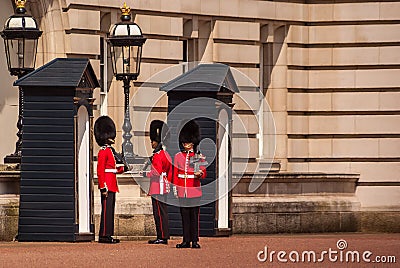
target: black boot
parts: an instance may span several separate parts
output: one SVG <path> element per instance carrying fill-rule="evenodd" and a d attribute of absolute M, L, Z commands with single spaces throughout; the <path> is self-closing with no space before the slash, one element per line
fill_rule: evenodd
<path fill-rule="evenodd" d="M 176 248 L 190 248 L 190 242 L 183 242 L 181 243 L 176 245 Z"/>
<path fill-rule="evenodd" d="M 118 239 L 113 238 L 110 236 L 100 236 L 99 239 L 99 241 L 97 242 L 102 243 L 115 244 L 120 242 L 120 240 Z"/>
<path fill-rule="evenodd" d="M 166 244 L 164 245 L 168 244 L 168 239 L 157 239 L 153 240 L 149 240 L 148 243 L 151 244 Z"/>
<path fill-rule="evenodd" d="M 192 242 L 192 248 L 196 248 L 197 249 L 201 248 L 199 244 L 197 243 L 199 242 Z"/>

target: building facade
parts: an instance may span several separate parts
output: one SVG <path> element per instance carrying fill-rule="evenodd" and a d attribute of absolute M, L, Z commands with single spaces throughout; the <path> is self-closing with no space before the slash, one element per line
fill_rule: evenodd
<path fill-rule="evenodd" d="M 167 100 L 157 87 L 145 82 L 161 71 L 172 70 L 184 62 L 215 62 L 227 64 L 237 71 L 236 79 L 241 92 L 236 96 L 234 109 L 245 130 L 233 127 L 233 165 L 242 171 L 257 173 L 264 163 L 272 163 L 280 173 L 333 173 L 360 174 L 355 194 L 360 203 L 360 210 L 389 221 L 399 218 L 400 204 L 400 1 L 387 1 L 281 0 L 277 1 L 255 0 L 128 0 L 135 22 L 140 26 L 147 40 L 143 48 L 143 57 L 140 75 L 131 90 L 134 153 L 145 156 L 150 153 L 147 130 L 152 119 L 166 120 Z M 108 114 L 121 126 L 123 122 L 123 85 L 114 79 L 110 67 L 106 39 L 110 26 L 119 21 L 121 2 L 108 0 L 33 0 L 27 2 L 27 9 L 38 21 L 43 34 L 40 38 L 36 66 L 39 67 L 57 57 L 85 57 L 90 59 L 101 84 L 95 102 L 97 115 Z M 0 73 L 2 84 L 0 95 L 0 123 L 3 127 L 0 155 L 4 156 L 14 151 L 18 103 L 18 90 L 14 88 L 3 56 L 0 60 Z M 13 1 L 1 0 L 0 21 L 5 21 L 13 12 Z M 121 144 L 122 133 L 119 127 L 116 144 Z M 170 76 L 165 75 L 156 82 L 167 82 Z M 247 151 L 239 146 L 247 142 Z"/>

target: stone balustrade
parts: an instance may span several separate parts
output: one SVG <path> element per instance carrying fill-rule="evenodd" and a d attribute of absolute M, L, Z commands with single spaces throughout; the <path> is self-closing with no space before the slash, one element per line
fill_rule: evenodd
<path fill-rule="evenodd" d="M 394 222 L 387 222 L 374 212 L 375 225 L 371 225 L 367 212 L 361 210 L 360 203 L 355 194 L 359 175 L 353 174 L 298 173 L 260 173 L 256 174 L 234 174 L 232 180 L 234 184 L 232 191 L 232 229 L 234 234 L 281 233 L 338 232 L 373 231 L 399 231 L 395 226 Z M 135 174 L 123 174 L 118 176 L 120 192 L 116 197 L 115 234 L 124 239 L 138 239 L 155 235 L 155 230 L 150 198 L 137 183 L 138 180 L 146 180 Z M 3 168 L 0 172 L 0 240 L 11 241 L 17 233 L 18 224 L 19 188 L 19 171 L 13 170 L 7 170 Z M 94 201 L 96 229 L 98 231 L 100 208 L 100 197 L 99 192 L 95 191 Z M 249 187 L 252 180 L 261 186 L 254 191 L 250 191 Z M 393 219 L 393 213 L 388 217 Z M 93 184 L 97 184 L 96 178 Z"/>

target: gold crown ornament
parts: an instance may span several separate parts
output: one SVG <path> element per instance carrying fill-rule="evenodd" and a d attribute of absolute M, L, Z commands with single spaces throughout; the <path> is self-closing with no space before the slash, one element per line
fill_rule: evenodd
<path fill-rule="evenodd" d="M 25 8 L 25 6 L 26 0 L 17 0 L 15 1 L 16 5 L 16 8 Z"/>
<path fill-rule="evenodd" d="M 122 16 L 123 15 L 125 16 L 130 14 L 131 10 L 131 8 L 126 5 L 126 2 L 124 2 L 123 7 L 120 8 L 122 12 Z"/>

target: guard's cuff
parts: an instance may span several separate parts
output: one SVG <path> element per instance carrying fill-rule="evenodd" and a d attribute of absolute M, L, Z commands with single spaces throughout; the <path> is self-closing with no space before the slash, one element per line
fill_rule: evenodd
<path fill-rule="evenodd" d="M 102 193 L 104 193 L 108 191 L 109 190 L 105 187 L 103 188 L 101 188 L 100 191 Z"/>

